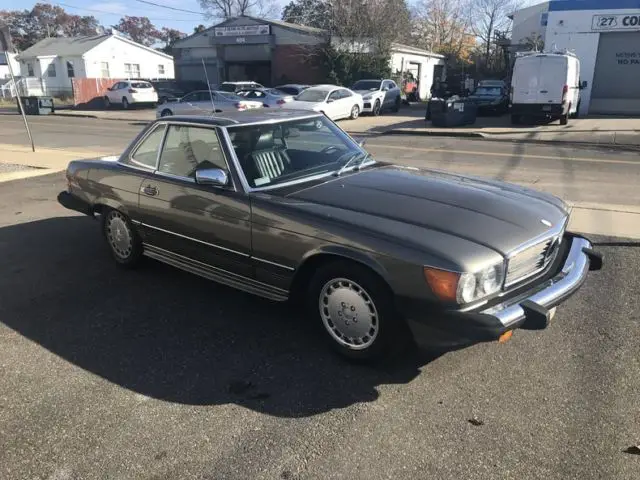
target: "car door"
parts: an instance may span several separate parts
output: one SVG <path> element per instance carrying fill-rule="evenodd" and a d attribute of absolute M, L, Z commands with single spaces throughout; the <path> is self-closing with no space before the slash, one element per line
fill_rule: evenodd
<path fill-rule="evenodd" d="M 120 91 L 124 82 L 116 82 L 111 88 L 111 89 L 107 91 L 107 98 L 108 96 L 110 102 L 113 103 L 120 103 L 122 98 L 121 94 L 120 96 Z"/>
<path fill-rule="evenodd" d="M 236 189 L 232 179 L 227 186 L 202 185 L 195 182 L 195 171 L 205 168 L 220 168 L 229 173 L 229 168 L 221 145 L 219 133 L 215 127 L 202 125 L 169 124 L 159 157 L 157 169 L 143 181 L 139 205 L 146 242 L 161 250 L 176 255 L 179 262 L 197 261 L 207 270 L 211 267 L 248 278 L 252 277 L 250 209 L 248 197 L 240 188 Z"/>
<path fill-rule="evenodd" d="M 340 97 L 338 102 L 340 110 L 339 118 L 346 118 L 350 117 L 352 109 L 354 105 L 358 104 L 358 101 L 354 98 L 354 94 L 350 91 L 346 89 L 340 89 L 339 92 Z"/>
<path fill-rule="evenodd" d="M 398 94 L 397 88 L 394 83 L 388 80 L 384 80 L 382 86 L 384 93 L 384 98 L 383 105 L 387 108 L 392 107 L 395 103 L 397 94 Z"/>
<path fill-rule="evenodd" d="M 327 117 L 333 120 L 337 120 L 340 116 L 341 108 L 339 100 L 340 100 L 340 93 L 339 89 L 335 89 L 329 93 L 325 102 L 323 109 Z"/>

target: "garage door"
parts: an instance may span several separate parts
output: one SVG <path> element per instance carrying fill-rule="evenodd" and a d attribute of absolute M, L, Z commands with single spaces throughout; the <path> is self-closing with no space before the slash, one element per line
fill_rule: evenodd
<path fill-rule="evenodd" d="M 640 32 L 617 32 L 613 33 L 601 33 L 600 37 L 589 110 L 590 113 L 616 114 L 640 114 Z"/>

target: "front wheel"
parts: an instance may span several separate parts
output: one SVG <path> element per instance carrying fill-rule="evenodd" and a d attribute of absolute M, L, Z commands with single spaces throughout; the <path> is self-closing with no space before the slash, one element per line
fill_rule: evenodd
<path fill-rule="evenodd" d="M 358 105 L 354 105 L 351 110 L 349 118 L 352 120 L 354 120 L 358 118 L 360 113 L 360 109 Z"/>
<path fill-rule="evenodd" d="M 567 112 L 567 113 L 561 116 L 560 119 L 560 125 L 567 125 L 569 120 L 569 112 Z"/>
<path fill-rule="evenodd" d="M 308 292 L 308 305 L 311 313 L 320 326 L 332 348 L 342 355 L 353 360 L 372 360 L 386 356 L 402 344 L 401 321 L 396 315 L 391 292 L 387 285 L 372 272 L 365 267 L 354 263 L 338 261 L 325 265 L 316 272 L 311 281 Z"/>
<path fill-rule="evenodd" d="M 105 109 L 109 109 L 111 105 L 109 98 L 105 96 L 104 99 L 104 103 Z"/>
<path fill-rule="evenodd" d="M 123 97 L 122 100 L 122 105 L 123 109 L 128 109 L 130 105 L 129 102 L 126 97 Z"/>
<path fill-rule="evenodd" d="M 173 115 L 172 111 L 168 109 L 163 109 L 161 113 L 161 117 L 165 117 Z"/>
<path fill-rule="evenodd" d="M 376 100 L 373 107 L 372 112 L 374 116 L 379 116 L 381 112 L 381 104 L 380 100 Z"/>
<path fill-rule="evenodd" d="M 113 257 L 116 262 L 121 266 L 131 268 L 137 265 L 141 261 L 143 249 L 142 243 L 126 215 L 116 209 L 111 209 L 103 214 L 103 233 Z"/>

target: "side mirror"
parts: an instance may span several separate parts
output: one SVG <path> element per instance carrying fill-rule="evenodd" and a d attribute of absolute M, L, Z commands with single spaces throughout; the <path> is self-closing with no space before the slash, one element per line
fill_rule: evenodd
<path fill-rule="evenodd" d="M 217 168 L 207 168 L 209 169 L 196 170 L 196 183 L 203 185 L 224 186 L 228 185 L 229 181 L 227 172 L 221 169 Z"/>
<path fill-rule="evenodd" d="M 580 84 L 580 89 L 586 89 L 588 86 L 588 82 L 586 81 L 582 81 Z"/>
<path fill-rule="evenodd" d="M 389 91 L 389 87 L 382 87 L 382 88 L 381 90 L 385 92 L 388 91 Z"/>
<path fill-rule="evenodd" d="M 334 99 L 330 98 L 328 100 L 327 98 L 327 103 L 331 103 L 334 102 Z"/>

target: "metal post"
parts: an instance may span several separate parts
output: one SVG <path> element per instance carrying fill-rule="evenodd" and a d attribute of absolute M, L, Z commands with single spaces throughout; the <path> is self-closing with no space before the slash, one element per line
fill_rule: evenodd
<path fill-rule="evenodd" d="M 202 58 L 202 64 L 207 84 L 211 102 L 212 106 L 212 111 L 211 116 L 215 116 L 215 104 L 213 98 L 213 96 L 211 90 L 211 86 L 209 82 L 208 74 L 206 68 L 204 58 Z"/>
<path fill-rule="evenodd" d="M 9 73 L 12 81 L 15 87 L 16 93 L 16 97 L 19 107 L 20 112 L 32 146 L 32 151 L 35 152 L 35 147 L 33 138 L 27 121 L 26 116 L 22 102 L 20 97 L 20 93 L 14 76 L 10 58 L 7 51 L 5 54 L 9 70 Z"/>

